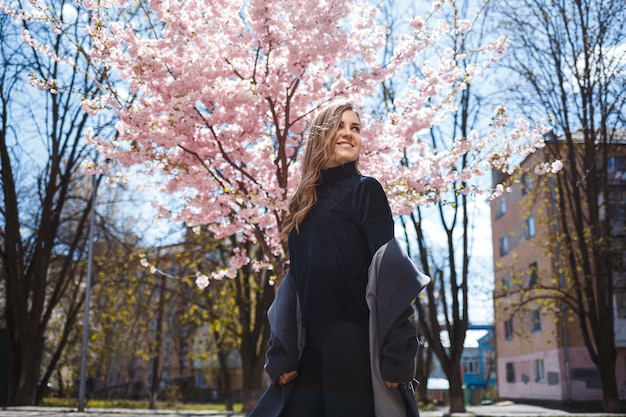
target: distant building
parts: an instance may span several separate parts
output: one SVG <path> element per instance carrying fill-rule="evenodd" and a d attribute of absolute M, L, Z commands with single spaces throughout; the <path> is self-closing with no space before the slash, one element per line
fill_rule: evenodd
<path fill-rule="evenodd" d="M 481 326 L 473 326 L 470 324 L 468 331 L 480 335 L 480 332 L 484 332 L 484 334 L 466 344 L 461 358 L 465 390 L 465 403 L 472 405 L 480 404 L 484 399 L 493 399 L 489 390 L 490 387 L 495 390 L 496 384 L 496 378 L 495 355 L 493 335 L 493 325 Z"/>
<path fill-rule="evenodd" d="M 104 339 L 122 337 L 124 344 L 113 344 L 92 366 L 97 369 L 90 391 L 91 398 L 117 398 L 148 399 L 154 381 L 155 361 L 159 355 L 159 399 L 173 398 L 194 402 L 223 401 L 226 388 L 218 359 L 218 349 L 213 332 L 206 323 L 199 323 L 192 319 L 181 319 L 189 314 L 189 306 L 197 292 L 192 283 L 177 277 L 188 274 L 183 268 L 186 255 L 184 245 L 169 245 L 158 248 L 154 257 L 159 272 L 149 272 L 146 268 L 136 271 L 137 281 L 127 286 L 135 298 L 131 305 L 119 304 L 119 311 L 129 309 L 131 318 L 127 321 L 113 320 L 104 327 Z M 229 375 L 230 389 L 236 396 L 242 389 L 242 366 L 238 351 L 233 348 L 226 356 L 225 360 Z M 96 298 L 93 302 L 105 305 L 116 303 L 111 298 Z"/>
<path fill-rule="evenodd" d="M 470 324 L 467 331 L 461 361 L 461 365 L 463 373 L 465 404 L 476 405 L 489 396 L 489 387 L 495 388 L 496 384 L 495 353 L 493 343 L 493 325 L 474 325 Z M 447 403 L 449 383 L 438 359 L 433 356 L 433 367 L 428 380 L 427 385 L 429 398 L 438 403 Z M 449 346 L 447 332 L 442 332 L 441 338 L 444 346 Z"/>
<path fill-rule="evenodd" d="M 566 261 L 562 256 L 562 248 L 555 243 L 547 248 L 545 242 L 557 242 L 556 235 L 559 225 L 556 214 L 555 186 L 549 177 L 540 179 L 535 175 L 527 175 L 512 186 L 512 191 L 491 202 L 495 284 L 495 344 L 497 359 L 498 391 L 501 398 L 564 403 L 575 401 L 598 401 L 602 399 L 601 383 L 598 371 L 585 346 L 578 320 L 565 305 L 550 305 L 538 299 L 529 301 L 521 312 L 512 313 L 519 300 L 519 289 L 525 289 L 527 294 L 538 294 L 534 288 L 543 283 L 562 286 L 563 278 L 559 272 Z M 609 185 L 602 203 L 609 228 L 607 233 L 619 241 L 625 239 L 626 177 L 626 146 L 618 145 L 611 148 L 608 161 Z M 620 399 L 626 399 L 626 290 L 624 276 L 615 271 L 615 340 L 618 351 L 616 370 Z M 543 152 L 539 151 L 522 162 L 522 167 L 530 167 L 544 158 Z M 495 177 L 494 183 L 503 179 Z"/>

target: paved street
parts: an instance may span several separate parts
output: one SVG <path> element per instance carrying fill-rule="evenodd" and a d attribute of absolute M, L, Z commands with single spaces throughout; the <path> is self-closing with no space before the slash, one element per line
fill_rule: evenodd
<path fill-rule="evenodd" d="M 75 417 L 145 417 L 149 416 L 168 417 L 191 417 L 195 416 L 210 417 L 245 417 L 244 413 L 235 413 L 229 414 L 225 412 L 186 410 L 153 410 L 121 409 L 88 409 L 83 413 L 76 412 L 76 408 L 21 407 L 0 408 L 0 417 L 64 417 L 68 416 Z M 452 415 L 458 417 L 552 417 L 599 417 L 610 415 L 605 413 L 597 413 L 571 412 L 532 405 L 518 404 L 510 402 L 503 402 L 491 405 L 479 406 L 467 406 L 467 413 Z M 448 408 L 441 408 L 435 411 L 421 411 L 421 417 L 449 417 Z M 626 417 L 626 414 L 612 414 L 611 417 Z"/>
<path fill-rule="evenodd" d="M 191 417 L 195 416 L 210 417 L 244 417 L 246 413 L 233 413 L 214 411 L 190 410 L 160 410 L 138 409 L 111 409 L 89 408 L 84 412 L 77 412 L 77 408 L 35 407 L 9 407 L 0 409 L 0 417 L 60 417 L 64 416 L 81 417 L 146 417 L 150 416 L 167 417 Z"/>
<path fill-rule="evenodd" d="M 495 404 L 491 405 L 471 406 L 466 406 L 467 414 L 479 417 L 496 417 L 500 416 L 509 417 L 542 417 L 555 416 L 560 417 L 605 416 L 626 416 L 626 414 L 611 414 L 594 412 L 590 413 L 579 411 L 571 412 L 557 409 L 525 404 L 518 404 L 509 401 Z M 438 417 L 440 416 L 431 416 Z"/>

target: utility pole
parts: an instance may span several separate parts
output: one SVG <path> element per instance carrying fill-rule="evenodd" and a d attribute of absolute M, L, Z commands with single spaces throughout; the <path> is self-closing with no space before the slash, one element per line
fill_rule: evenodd
<path fill-rule="evenodd" d="M 80 370 L 80 376 L 78 398 L 78 412 L 85 412 L 85 399 L 86 383 L 85 379 L 87 362 L 87 355 L 89 335 L 89 325 L 90 303 L 92 275 L 93 253 L 93 241 L 95 218 L 95 205 L 97 184 L 95 174 L 92 177 L 92 187 L 90 213 L 90 219 L 88 237 L 88 254 L 87 277 L 84 306 L 84 313 L 82 343 Z"/>

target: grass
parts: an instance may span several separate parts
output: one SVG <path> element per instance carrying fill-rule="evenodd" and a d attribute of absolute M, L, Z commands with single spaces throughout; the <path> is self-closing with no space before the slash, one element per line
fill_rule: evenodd
<path fill-rule="evenodd" d="M 108 400 L 92 399 L 87 401 L 86 408 L 97 408 L 112 409 L 116 408 L 137 409 L 149 409 L 149 401 L 131 400 Z M 203 404 L 185 403 L 157 402 L 157 409 L 161 409 L 178 410 L 182 409 L 189 410 L 209 410 L 224 411 L 226 409 L 224 404 L 215 404 L 211 403 Z M 42 405 L 50 407 L 68 407 L 73 408 L 78 406 L 78 399 L 66 398 L 50 398 L 43 398 Z M 238 403 L 234 405 L 234 411 L 239 412 L 242 410 L 242 404 Z"/>

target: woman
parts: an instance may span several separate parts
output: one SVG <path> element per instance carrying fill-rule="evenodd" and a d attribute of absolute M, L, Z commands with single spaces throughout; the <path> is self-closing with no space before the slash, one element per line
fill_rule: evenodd
<path fill-rule="evenodd" d="M 386 260 L 379 250 L 384 247 L 388 260 L 397 244 L 388 245 L 394 238 L 394 225 L 386 194 L 377 180 L 360 174 L 357 166 L 362 145 L 360 117 L 348 102 L 338 102 L 325 106 L 313 120 L 302 165 L 302 180 L 290 202 L 283 232 L 289 237 L 290 269 L 268 314 L 273 331 L 267 355 L 266 370 L 274 382 L 249 416 L 308 417 L 375 416 L 375 398 L 381 399 L 379 390 L 395 390 L 400 384 L 413 380 L 414 361 L 418 346 L 415 328 L 408 318 L 414 313 L 409 304 L 421 288 L 423 278 L 405 256 L 403 261 L 410 263 L 409 268 L 392 274 L 407 277 L 393 292 L 398 292 L 393 300 L 380 300 L 394 295 L 376 285 L 380 268 L 368 271 L 376 254 L 386 268 L 393 267 L 399 262 Z M 370 326 L 379 320 L 385 330 L 382 336 Z M 373 378 L 383 381 L 380 388 L 373 384 Z M 376 351 L 376 358 L 370 358 L 372 351 Z"/>

